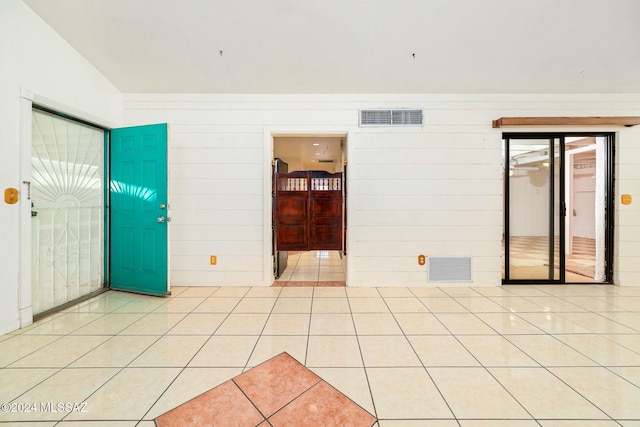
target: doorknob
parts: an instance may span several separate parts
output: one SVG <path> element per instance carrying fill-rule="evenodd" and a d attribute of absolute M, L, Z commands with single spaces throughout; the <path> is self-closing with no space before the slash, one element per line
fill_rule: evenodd
<path fill-rule="evenodd" d="M 166 218 L 162 216 L 163 217 L 158 217 L 157 220 L 158 223 L 164 223 L 166 222 Z"/>

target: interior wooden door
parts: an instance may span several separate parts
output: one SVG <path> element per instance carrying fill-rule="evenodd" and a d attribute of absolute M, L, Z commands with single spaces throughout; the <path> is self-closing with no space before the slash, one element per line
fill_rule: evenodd
<path fill-rule="evenodd" d="M 276 228 L 277 248 L 282 251 L 304 251 L 309 250 L 309 205 L 308 172 L 293 172 L 284 174 L 277 174 L 276 203 Z"/>
<path fill-rule="evenodd" d="M 332 174 L 319 171 L 301 171 L 277 175 L 276 202 L 276 247 L 283 251 L 334 250 L 342 250 L 343 224 L 343 206 L 342 173 Z"/>
<path fill-rule="evenodd" d="M 342 177 L 341 173 L 333 174 L 329 174 L 321 172 L 310 172 L 310 249 L 315 250 L 342 250 L 342 220 L 343 216 Z"/>

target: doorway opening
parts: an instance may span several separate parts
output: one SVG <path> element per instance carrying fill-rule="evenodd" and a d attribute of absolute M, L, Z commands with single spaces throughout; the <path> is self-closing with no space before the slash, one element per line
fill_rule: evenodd
<path fill-rule="evenodd" d="M 345 136 L 314 135 L 310 136 L 282 136 L 273 138 L 272 221 L 272 246 L 274 286 L 346 286 L 346 253 L 345 249 L 346 231 L 346 185 Z"/>
<path fill-rule="evenodd" d="M 614 137 L 612 133 L 551 133 L 528 134 L 506 133 L 503 137 L 504 171 L 503 276 L 503 283 L 548 283 L 553 284 L 612 283 L 613 215 L 613 178 Z"/>

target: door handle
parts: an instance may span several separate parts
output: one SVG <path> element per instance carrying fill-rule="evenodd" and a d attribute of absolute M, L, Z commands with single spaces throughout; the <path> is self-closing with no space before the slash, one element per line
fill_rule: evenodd
<path fill-rule="evenodd" d="M 166 217 L 162 216 L 157 218 L 157 222 L 160 223 L 171 222 L 171 217 L 164 218 Z"/>

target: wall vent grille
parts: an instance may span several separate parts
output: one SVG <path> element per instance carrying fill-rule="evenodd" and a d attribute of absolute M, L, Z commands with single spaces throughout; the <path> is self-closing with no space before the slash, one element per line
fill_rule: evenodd
<path fill-rule="evenodd" d="M 404 109 L 387 110 L 381 109 L 374 110 L 360 110 L 360 126 L 423 126 L 423 114 L 422 110 Z"/>
<path fill-rule="evenodd" d="M 471 257 L 428 257 L 428 282 L 436 282 L 471 281 Z"/>

